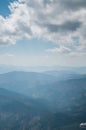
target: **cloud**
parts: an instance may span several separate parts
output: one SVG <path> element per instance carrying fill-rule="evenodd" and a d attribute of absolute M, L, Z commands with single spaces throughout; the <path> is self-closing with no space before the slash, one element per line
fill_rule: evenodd
<path fill-rule="evenodd" d="M 75 31 L 80 27 L 81 23 L 82 22 L 76 21 L 68 21 L 62 24 L 54 25 L 56 24 L 48 24 L 47 27 L 49 31 L 54 32 L 65 32 L 63 33 L 68 32 L 73 31 L 71 32 Z"/>
<path fill-rule="evenodd" d="M 68 48 L 63 46 L 61 46 L 58 48 L 47 49 L 46 52 L 57 53 L 65 53 L 66 54 L 71 53 L 71 49 Z"/>
<path fill-rule="evenodd" d="M 70 0 L 61 0 L 62 5 L 70 10 L 75 10 L 83 8 L 86 8 L 86 0 L 74 0 L 68 1 Z"/>
<path fill-rule="evenodd" d="M 45 39 L 54 43 L 58 46 L 61 46 L 60 49 L 62 52 L 62 46 L 64 46 L 64 50 L 67 48 L 72 51 L 73 48 L 77 53 L 81 47 L 82 52 L 85 50 L 86 46 L 86 0 L 70 0 L 72 1 L 66 0 L 23 0 L 19 0 L 11 3 L 10 2 L 9 8 L 10 12 L 9 16 L 5 18 L 2 16 L 0 16 L 0 43 L 1 45 L 14 44 L 19 40 L 23 38 L 27 38 L 29 39 L 37 37 L 38 38 Z M 75 39 L 77 36 L 77 42 Z M 75 43 L 78 42 L 78 44 Z"/>
<path fill-rule="evenodd" d="M 8 53 L 4 53 L 6 54 L 0 54 L 0 57 L 5 57 L 3 56 L 10 57 L 14 57 L 15 55 Z"/>

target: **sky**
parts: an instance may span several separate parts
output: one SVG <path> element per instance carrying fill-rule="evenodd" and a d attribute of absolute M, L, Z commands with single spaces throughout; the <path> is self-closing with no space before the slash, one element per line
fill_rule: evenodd
<path fill-rule="evenodd" d="M 67 66 L 86 66 L 86 0 L 33 0 L 3 0 L 1 1 L 0 2 L 0 64 L 12 65 L 21 66 L 52 66 L 56 65 Z"/>

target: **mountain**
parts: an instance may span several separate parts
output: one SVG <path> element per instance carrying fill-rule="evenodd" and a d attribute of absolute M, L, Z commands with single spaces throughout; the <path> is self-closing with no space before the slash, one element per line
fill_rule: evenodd
<path fill-rule="evenodd" d="M 26 97 L 22 95 L 5 89 L 1 88 L 0 89 L 0 130 L 27 130 L 27 127 L 29 130 L 29 125 L 30 123 L 35 121 L 36 120 L 37 120 L 43 115 L 48 112 L 47 108 L 43 103 L 42 104 L 40 100 L 36 100 L 29 98 Z"/>
<path fill-rule="evenodd" d="M 68 110 L 72 107 L 70 106 L 76 105 L 77 107 L 77 103 L 79 106 L 79 102 L 80 100 L 82 104 L 83 102 L 82 98 L 83 99 L 85 99 L 86 93 L 86 88 L 85 90 L 86 82 L 86 75 L 79 75 L 74 77 L 74 76 L 66 80 L 58 81 L 57 77 L 50 75 L 42 73 L 30 72 L 18 72 L 14 71 L 16 72 L 10 72 L 5 74 L 1 74 L 0 77 L 0 86 L 1 88 L 5 88 L 12 91 L 17 92 L 21 94 L 25 95 L 29 97 L 37 99 L 41 99 L 45 100 L 49 103 L 50 107 L 57 108 L 55 109 L 62 110 L 64 106 L 64 110 Z M 72 105 L 71 103 L 72 101 Z"/>
<path fill-rule="evenodd" d="M 15 72 L 10 72 L 5 74 L 1 74 L 0 77 L 0 87 L 1 87 L 14 91 L 19 92 L 28 96 L 32 95 L 33 92 L 32 92 L 34 89 L 34 92 L 38 90 L 35 90 L 37 86 L 42 86 L 48 84 L 48 83 L 56 81 L 55 77 L 53 76 L 48 76 L 50 75 L 34 72 L 27 72 L 17 71 L 19 72 L 13 71 Z"/>
<path fill-rule="evenodd" d="M 78 109 L 80 109 L 80 106 L 84 105 L 83 106 L 86 104 L 85 100 L 86 98 L 86 77 L 85 75 L 83 76 L 76 79 L 71 79 L 64 81 L 56 82 L 52 84 L 49 85 L 45 90 L 44 95 L 41 96 L 45 97 L 46 97 L 46 98 L 50 103 L 51 105 L 56 107 L 57 110 L 58 108 L 61 112 L 61 109 L 63 112 L 63 107 L 66 112 L 67 110 L 70 111 L 71 107 L 76 107 L 78 112 Z M 47 94 L 48 91 L 48 96 Z M 42 93 L 43 95 L 43 92 Z"/>
<path fill-rule="evenodd" d="M 71 79 L 74 78 L 72 79 L 78 78 L 83 76 L 84 75 L 80 74 L 77 72 L 70 70 L 71 71 L 67 70 L 61 70 L 55 71 L 51 70 L 53 71 L 45 71 L 44 74 L 50 75 L 55 77 L 56 79 L 57 77 L 57 81 L 59 81 Z"/>
<path fill-rule="evenodd" d="M 10 72 L 5 74 L 1 74 L 0 77 L 0 130 L 80 130 L 79 126 L 81 122 L 86 122 L 86 75 L 77 75 L 70 77 L 72 78 L 67 78 L 64 80 L 58 80 L 57 77 L 57 71 L 55 76 L 52 72 L 47 73 L 27 72 L 18 72 L 14 71 L 16 72 Z"/>
<path fill-rule="evenodd" d="M 0 89 L 0 130 L 70 130 L 80 130 L 79 126 L 82 121 L 83 123 L 86 119 L 86 115 L 85 117 L 86 111 L 86 109 L 83 109 L 83 111 L 78 111 L 76 110 L 78 109 L 72 108 L 71 112 L 49 112 L 44 104 L 43 104 L 37 100 L 32 99 L 28 98 L 25 96 L 8 90 L 1 88 Z M 81 107 L 83 107 L 82 105 Z"/>
<path fill-rule="evenodd" d="M 78 75 L 71 73 L 73 72 L 63 72 L 65 71 L 61 72 L 62 71 L 58 72 L 59 71 L 55 72 L 52 72 L 52 71 L 40 73 L 34 72 L 28 72 L 16 71 L 12 71 L 14 72 L 9 72 L 4 74 L 0 74 L 0 85 L 1 89 L 2 87 L 13 91 L 18 92 L 25 95 L 37 98 L 43 98 L 49 95 L 45 95 L 49 92 L 50 95 L 51 92 L 49 91 L 51 91 L 49 86 L 51 86 L 51 90 L 53 85 L 55 86 L 55 83 L 58 81 L 64 80 L 80 76 L 82 75 Z M 51 85 L 52 83 L 52 87 Z"/>
<path fill-rule="evenodd" d="M 14 71 L 23 71 L 27 72 L 31 70 L 30 69 L 29 67 L 19 66 L 8 65 L 0 64 L 0 74 L 6 73 Z"/>
<path fill-rule="evenodd" d="M 86 111 L 83 111 L 83 113 L 79 113 L 79 115 L 76 111 L 76 113 L 71 112 L 71 114 L 67 113 L 60 113 L 60 112 L 52 114 L 47 115 L 44 117 L 40 118 L 40 120 L 34 124 L 33 122 L 32 127 L 33 129 L 33 126 L 38 126 L 36 130 L 81 130 L 80 125 L 80 123 L 84 121 L 85 123 L 86 119 L 86 115 L 85 117 Z M 85 130 L 85 129 L 86 128 L 82 129 Z M 38 125 L 39 124 L 41 125 Z"/>
<path fill-rule="evenodd" d="M 80 74 L 86 74 L 86 67 L 85 66 L 77 67 L 62 66 L 56 65 L 58 66 L 35 66 L 31 67 L 27 66 L 16 66 L 10 65 L 0 64 L 0 74 L 9 72 L 14 71 L 18 71 L 33 72 L 42 72 L 40 73 L 50 71 L 52 72 L 53 70 L 54 72 L 57 71 L 61 71 L 72 72 Z"/>

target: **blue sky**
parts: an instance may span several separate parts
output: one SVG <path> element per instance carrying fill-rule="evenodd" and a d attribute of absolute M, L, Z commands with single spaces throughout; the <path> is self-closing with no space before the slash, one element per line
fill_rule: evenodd
<path fill-rule="evenodd" d="M 80 4 L 80 0 L 73 1 L 69 3 L 68 4 L 66 0 L 57 0 L 57 2 L 49 0 L 45 1 L 45 0 L 41 1 L 33 0 L 32 1 L 28 0 L 21 0 L 17 1 L 9 0 L 5 0 L 0 2 L 0 28 L 1 26 L 0 33 L 0 64 L 14 65 L 23 66 L 46 66 L 44 65 L 50 66 L 54 65 L 69 66 L 86 66 L 86 40 L 84 35 L 86 30 L 84 29 L 86 25 L 85 24 L 86 8 L 85 1 L 83 0 Z"/>
<path fill-rule="evenodd" d="M 0 15 L 3 15 L 5 17 L 9 15 L 10 11 L 8 7 L 8 6 L 10 3 L 11 2 L 15 1 L 13 0 L 2 0 L 0 3 Z"/>

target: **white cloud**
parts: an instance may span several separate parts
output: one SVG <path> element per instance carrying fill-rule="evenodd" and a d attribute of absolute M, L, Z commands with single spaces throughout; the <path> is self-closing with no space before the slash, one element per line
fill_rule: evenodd
<path fill-rule="evenodd" d="M 53 42 L 58 46 L 59 45 L 60 46 L 59 50 L 58 48 L 54 49 L 54 51 L 61 52 L 66 53 L 64 52 L 70 53 L 70 49 L 72 52 L 73 48 L 77 53 L 81 48 L 82 53 L 86 48 L 86 4 L 86 0 L 71 0 L 73 1 L 65 0 L 19 0 L 10 4 L 9 7 L 11 13 L 8 17 L 4 18 L 3 16 L 0 16 L 0 44 L 4 45 L 11 44 L 15 44 L 18 40 L 24 38 L 22 37 L 30 38 L 28 39 L 36 37 L 46 39 Z M 78 44 L 76 44 L 76 39 L 77 37 Z"/>
<path fill-rule="evenodd" d="M 68 54 L 66 53 L 71 53 L 71 50 L 69 48 L 62 46 L 58 47 L 60 48 L 54 48 L 45 50 L 48 52 L 55 53 L 63 53 Z"/>

